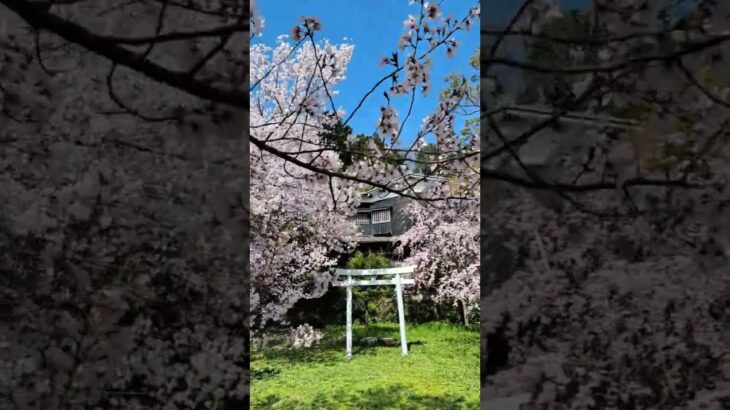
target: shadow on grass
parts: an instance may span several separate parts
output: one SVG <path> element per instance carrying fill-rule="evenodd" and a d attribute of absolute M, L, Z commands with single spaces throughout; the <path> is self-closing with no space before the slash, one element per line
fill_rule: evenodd
<path fill-rule="evenodd" d="M 400 409 L 415 410 L 419 409 L 442 410 L 479 409 L 479 403 L 466 403 L 463 397 L 452 395 L 434 396 L 417 394 L 402 386 L 395 385 L 387 387 L 363 390 L 352 392 L 339 391 L 330 393 L 329 395 L 320 394 L 308 404 L 294 399 L 283 399 L 276 395 L 268 396 L 251 408 L 256 409 L 299 409 L 303 410 L 315 409 L 319 410 L 340 409 L 376 410 L 391 409 Z"/>
<path fill-rule="evenodd" d="M 272 347 L 254 352 L 253 355 L 270 360 L 301 363 L 313 363 L 329 365 L 336 365 L 345 358 L 346 338 L 341 328 L 330 328 L 325 330 L 325 336 L 321 343 L 311 348 L 294 349 L 289 346 Z M 366 327 L 360 327 L 353 329 L 353 355 L 374 355 L 378 349 L 400 349 L 399 332 L 397 325 L 377 324 Z M 365 346 L 358 343 L 363 337 L 373 337 L 382 338 L 389 337 L 395 339 L 399 343 L 393 346 Z M 408 341 L 408 349 L 411 350 L 412 346 L 419 346 L 425 343 L 420 340 Z"/>
<path fill-rule="evenodd" d="M 399 329 L 398 325 L 386 324 L 371 324 L 367 326 L 358 326 L 353 329 L 353 336 L 358 337 L 399 337 Z"/>
<path fill-rule="evenodd" d="M 264 358 L 268 360 L 289 362 L 290 363 L 314 363 L 336 365 L 344 356 L 344 345 L 336 344 L 334 340 L 326 340 L 321 344 L 315 347 L 297 349 L 285 346 L 269 348 L 253 352 L 252 356 Z"/>
<path fill-rule="evenodd" d="M 391 346 L 375 345 L 377 346 L 353 346 L 353 355 L 372 355 L 376 354 L 377 350 L 384 349 L 389 349 L 396 350 L 400 351 L 401 346 L 399 341 L 398 344 Z M 407 343 L 408 353 L 412 352 L 414 346 L 420 346 L 424 345 L 424 341 L 417 340 L 415 341 Z M 345 346 L 344 348 L 344 341 L 342 344 L 341 350 L 344 356 Z"/>

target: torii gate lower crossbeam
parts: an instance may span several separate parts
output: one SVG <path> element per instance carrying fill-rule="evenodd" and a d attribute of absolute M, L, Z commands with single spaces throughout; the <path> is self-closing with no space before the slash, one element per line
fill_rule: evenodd
<path fill-rule="evenodd" d="M 346 356 L 351 359 L 352 353 L 352 286 L 394 285 L 397 301 L 399 323 L 402 354 L 407 357 L 408 353 L 406 336 L 404 306 L 403 302 L 402 289 L 402 285 L 412 285 L 415 283 L 413 279 L 406 279 L 401 277 L 402 274 L 414 273 L 415 266 L 406 266 L 402 267 L 385 269 L 334 269 L 335 275 L 341 278 L 347 276 L 347 281 L 335 281 L 332 285 L 347 288 L 347 302 L 346 345 Z M 372 278 L 368 280 L 353 280 L 353 276 L 392 276 L 392 279 L 378 279 Z"/>

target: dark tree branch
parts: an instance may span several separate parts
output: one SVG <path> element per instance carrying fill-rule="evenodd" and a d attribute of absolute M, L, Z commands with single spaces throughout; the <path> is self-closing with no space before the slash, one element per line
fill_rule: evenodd
<path fill-rule="evenodd" d="M 174 32 L 142 37 L 135 37 L 101 36 L 104 40 L 123 45 L 142 45 L 185 40 L 212 37 L 219 37 L 245 32 L 249 30 L 249 25 L 247 21 L 244 23 L 238 23 L 226 26 L 217 27 L 206 30 L 201 30 L 185 32 Z"/>
<path fill-rule="evenodd" d="M 535 0 L 525 0 L 519 10 L 516 12 L 508 24 L 506 28 L 506 32 L 511 31 L 513 26 L 514 26 L 521 16 L 534 1 Z M 499 35 L 487 54 L 486 55 L 486 61 L 494 60 L 495 55 L 499 48 L 505 37 L 504 31 L 503 34 Z M 485 72 L 488 71 L 491 65 L 487 63 Z"/>
<path fill-rule="evenodd" d="M 412 199 L 426 201 L 438 201 L 450 199 L 460 200 L 469 198 L 456 197 L 430 198 L 422 197 L 418 195 L 414 195 L 404 192 L 406 190 L 397 190 L 385 184 L 338 172 L 320 168 L 311 164 L 300 160 L 293 156 L 288 155 L 281 151 L 250 135 L 250 141 L 260 149 L 301 167 L 310 171 L 327 176 L 361 183 L 393 193 Z"/>
<path fill-rule="evenodd" d="M 506 58 L 487 58 L 482 63 L 503 65 L 528 71 L 569 75 L 576 75 L 594 73 L 606 73 L 653 62 L 676 62 L 680 57 L 699 52 L 722 44 L 730 39 L 730 34 L 722 34 L 703 41 L 689 44 L 687 47 L 672 53 L 639 56 L 608 64 L 573 67 L 562 67 L 558 65 L 548 66 Z"/>
<path fill-rule="evenodd" d="M 329 90 L 327 87 L 327 80 L 325 80 L 323 70 L 325 62 L 325 59 L 323 55 L 322 61 L 322 65 L 320 65 L 320 59 L 317 52 L 317 48 L 314 40 L 314 36 L 312 32 L 310 32 L 306 35 L 310 38 L 310 40 L 315 58 L 316 64 L 315 70 L 319 69 L 320 77 L 322 82 L 322 86 L 324 89 L 332 108 L 332 112 L 336 114 L 336 108 L 333 99 Z"/>
<path fill-rule="evenodd" d="M 562 187 L 563 184 L 550 183 L 546 181 L 529 168 L 522 160 L 519 155 L 514 149 L 510 147 L 506 138 L 492 117 L 487 117 L 490 127 L 502 142 L 509 153 L 518 164 L 521 169 L 527 174 L 534 183 L 544 186 L 553 186 L 555 191 L 559 196 L 579 210 L 596 216 L 606 216 L 607 214 L 603 212 L 591 210 L 568 195 Z M 570 186 L 575 186 L 575 184 L 571 184 Z M 628 190 L 625 186 L 623 189 Z"/>
<path fill-rule="evenodd" d="M 337 201 L 334 190 L 333 182 L 332 177 L 328 178 L 328 182 L 330 194 L 332 198 L 334 211 L 337 212 Z"/>
<path fill-rule="evenodd" d="M 379 86 L 388 79 L 402 71 L 406 66 L 401 66 L 390 72 L 390 73 L 383 77 L 370 88 L 360 100 L 354 109 L 346 119 L 345 118 L 344 124 L 348 124 L 365 101 L 370 95 L 372 95 Z M 422 59 L 436 50 L 442 45 L 446 43 L 447 41 L 453 34 L 461 29 L 457 27 L 449 32 L 442 38 L 439 41 L 434 47 L 430 48 L 425 52 L 418 56 L 416 60 L 420 60 Z M 461 20 L 462 24 L 469 17 L 467 16 Z"/>
<path fill-rule="evenodd" d="M 587 101 L 592 97 L 594 92 L 600 89 L 604 84 L 596 78 L 594 78 L 584 92 L 567 107 L 553 113 L 551 117 L 532 127 L 505 145 L 503 145 L 489 152 L 484 153 L 481 157 L 482 162 L 486 161 L 507 151 L 507 145 L 514 146 L 526 143 L 532 136 L 546 128 L 556 123 L 560 118 L 564 116 L 573 108 Z"/>
<path fill-rule="evenodd" d="M 125 66 L 161 83 L 186 92 L 199 98 L 246 109 L 250 108 L 248 97 L 242 90 L 226 90 L 210 86 L 207 83 L 189 78 L 186 73 L 171 70 L 142 58 L 141 56 L 99 36 L 74 23 L 40 9 L 25 0 L 0 0 L 4 5 L 15 12 L 29 24 L 36 29 L 45 29 L 56 34 L 68 41 L 77 44 L 90 51 L 106 58 L 119 65 Z"/>
<path fill-rule="evenodd" d="M 270 67 L 264 75 L 253 83 L 250 87 L 249 92 L 253 91 L 260 83 L 262 81 L 268 77 L 274 69 L 278 68 L 282 64 L 289 59 L 289 58 L 300 45 L 302 45 L 305 40 L 304 38 L 299 40 L 286 56 L 280 61 Z"/>
<path fill-rule="evenodd" d="M 167 1 L 170 6 L 196 13 L 214 16 L 232 18 L 247 20 L 247 16 L 248 10 L 242 7 L 241 13 L 233 13 L 211 10 L 196 5 L 191 1 L 187 0 L 183 2 L 179 0 L 166 0 Z M 236 0 L 231 1 L 222 2 L 222 4 L 232 6 L 236 4 L 244 6 L 247 2 Z M 165 0 L 150 0 L 159 3 Z"/>
<path fill-rule="evenodd" d="M 622 35 L 618 35 L 601 38 L 561 37 L 543 33 L 538 33 L 527 30 L 493 29 L 487 28 L 481 28 L 481 34 L 487 36 L 494 36 L 498 37 L 513 36 L 533 38 L 568 45 L 590 45 L 597 46 L 623 42 L 649 37 L 661 38 L 676 33 L 682 33 L 686 31 L 682 30 L 666 30 L 638 32 Z"/>
<path fill-rule="evenodd" d="M 680 58 L 677 63 L 678 66 L 690 82 L 712 101 L 725 107 L 730 109 L 730 102 L 726 101 L 710 91 L 698 81 L 695 77 L 686 67 Z"/>
<path fill-rule="evenodd" d="M 227 44 L 230 40 L 231 34 L 219 38 L 219 43 L 206 53 L 207 54 L 193 66 L 187 73 L 190 77 L 194 77 L 197 73 L 200 70 L 217 54 L 224 49 Z"/>
<path fill-rule="evenodd" d="M 176 121 L 177 117 L 172 116 L 164 117 L 147 116 L 132 108 L 125 104 L 121 98 L 115 93 L 113 79 L 117 66 L 114 62 L 106 78 L 107 88 L 110 99 L 127 114 L 137 117 L 147 122 L 169 122 Z"/>
<path fill-rule="evenodd" d="M 41 32 L 35 28 L 34 33 L 34 44 L 36 57 L 38 61 L 40 67 L 48 76 L 53 76 L 59 73 L 67 71 L 68 70 L 53 70 L 48 68 L 43 61 L 42 52 L 40 44 L 40 36 Z"/>

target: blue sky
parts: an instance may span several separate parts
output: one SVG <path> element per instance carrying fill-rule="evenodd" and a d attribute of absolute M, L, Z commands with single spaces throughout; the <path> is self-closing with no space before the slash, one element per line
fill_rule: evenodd
<path fill-rule="evenodd" d="M 266 22 L 263 35 L 253 39 L 252 43 L 263 43 L 274 46 L 279 35 L 288 34 L 293 25 L 298 24 L 301 16 L 316 16 L 322 21 L 322 29 L 318 34 L 319 39 L 327 38 L 332 44 L 349 43 L 354 44 L 354 53 L 347 70 L 347 79 L 338 85 L 339 95 L 335 97 L 335 104 L 344 108 L 349 115 L 366 91 L 387 72 L 388 66 L 378 67 L 380 58 L 396 50 L 399 36 L 403 33 L 403 22 L 409 14 L 418 15 L 418 4 L 411 5 L 405 0 L 258 0 L 257 5 Z M 405 126 L 401 139 L 403 143 L 410 143 L 419 130 L 422 119 L 433 111 L 438 101 L 438 90 L 445 85 L 444 78 L 449 72 L 460 71 L 469 74 L 475 73 L 467 62 L 479 43 L 478 27 L 473 27 L 469 33 L 460 30 L 456 38 L 460 43 L 460 49 L 452 59 L 446 59 L 444 50 L 437 51 L 434 56 L 432 74 L 433 89 L 425 98 L 418 93 L 412 114 Z M 381 105 L 386 103 L 382 93 L 391 83 L 387 81 L 369 97 L 350 123 L 355 133 L 371 134 L 375 131 Z M 504 25 L 524 0 L 482 0 L 482 16 L 487 25 Z M 441 0 L 441 4 L 444 14 L 461 18 L 469 7 L 477 4 L 476 0 Z M 403 96 L 390 100 L 398 111 L 402 122 L 408 107 L 409 97 Z M 591 4 L 588 0 L 558 0 L 563 9 L 587 8 Z M 464 118 L 456 118 L 456 132 L 462 128 Z"/>
<path fill-rule="evenodd" d="M 400 35 L 404 33 L 403 22 L 410 14 L 417 17 L 419 4 L 409 5 L 406 0 L 259 0 L 256 4 L 265 20 L 264 34 L 251 40 L 252 44 L 262 43 L 274 46 L 278 35 L 289 33 L 292 26 L 299 23 L 300 16 L 316 16 L 322 21 L 322 29 L 318 34 L 320 39 L 327 38 L 333 44 L 347 43 L 354 44 L 353 56 L 347 68 L 347 78 L 336 87 L 340 93 L 334 100 L 336 105 L 344 108 L 349 115 L 362 97 L 378 80 L 388 72 L 388 66 L 378 67 L 380 58 L 396 51 Z M 470 75 L 477 72 L 468 65 L 468 59 L 475 51 L 479 43 L 479 26 L 473 26 L 470 32 L 459 31 L 455 38 L 460 43 L 458 52 L 450 59 L 446 58 L 444 49 L 435 52 L 431 76 L 433 88 L 425 97 L 418 93 L 411 116 L 406 124 L 401 137 L 401 143 L 411 143 L 420 128 L 421 120 L 435 109 L 438 103 L 438 91 L 445 86 L 444 78 L 450 71 L 460 71 Z M 350 122 L 354 133 L 372 134 L 375 130 L 381 106 L 386 104 L 383 93 L 390 85 L 390 81 L 385 81 L 378 90 L 369 97 Z M 477 4 L 477 0 L 444 0 L 441 6 L 443 14 L 462 19 L 470 8 Z M 398 110 L 400 120 L 404 120 L 410 100 L 409 96 L 391 98 L 391 104 Z M 460 131 L 464 118 L 457 118 L 456 131 Z"/>

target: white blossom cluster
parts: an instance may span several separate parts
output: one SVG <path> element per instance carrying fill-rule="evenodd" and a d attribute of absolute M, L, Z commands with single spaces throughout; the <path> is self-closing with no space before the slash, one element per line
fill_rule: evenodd
<path fill-rule="evenodd" d="M 257 330 L 281 319 L 300 298 L 320 296 L 326 291 L 331 277 L 325 272 L 336 263 L 336 254 L 347 250 L 355 227 L 347 218 L 353 212 L 358 198 L 351 183 L 340 179 L 330 180 L 323 175 L 302 168 L 252 146 L 250 167 L 251 183 L 251 285 L 250 306 L 252 327 Z M 294 48 L 282 39 L 275 49 L 258 44 L 251 47 L 251 58 L 262 63 L 252 69 L 252 78 L 262 79 L 250 98 L 254 105 L 250 118 L 253 136 L 267 141 L 278 150 L 292 153 L 298 159 L 321 169 L 336 171 L 340 169 L 340 160 L 334 152 L 314 153 L 305 151 L 325 145 L 317 131 L 319 127 L 332 125 L 342 117 L 342 112 L 322 114 L 326 96 L 324 90 L 313 93 L 306 83 L 320 77 L 316 72 L 321 69 L 314 54 L 326 57 L 330 67 L 323 71 L 330 91 L 344 76 L 345 68 L 352 54 L 352 46 L 345 44 L 336 47 L 326 42 L 318 46 L 317 52 L 307 43 L 286 60 Z"/>
<path fill-rule="evenodd" d="M 180 108 L 188 114 L 178 125 L 170 121 L 147 122 L 131 114 L 101 114 L 121 109 L 110 101 L 105 81 L 109 74 L 109 61 L 76 47 L 58 47 L 41 38 L 39 46 L 45 63 L 53 67 L 73 67 L 56 76 L 45 73 L 36 60 L 24 67 L 9 63 L 0 67 L 4 94 L 23 90 L 14 101 L 4 100 L 3 110 L 18 120 L 3 123 L 0 132 L 3 155 L 0 179 L 5 194 L 0 202 L 0 277 L 0 299 L 13 305 L 13 317 L 0 319 L 0 408 L 210 409 L 243 402 L 246 392 L 245 379 L 247 282 L 242 270 L 247 243 L 242 232 L 246 167 L 240 161 L 248 149 L 240 137 L 239 114 L 205 106 L 197 99 L 131 71 L 116 70 L 113 80 L 116 94 L 143 116 L 160 116 Z M 157 14 L 118 7 L 118 1 L 98 1 L 80 11 L 67 9 L 68 20 L 98 30 L 98 15 L 106 11 L 105 32 L 123 37 L 125 30 L 149 32 L 157 20 Z M 0 15 L 4 43 L 0 55 L 17 62 L 36 54 L 19 18 L 4 8 Z M 223 57 L 217 66 L 218 83 L 239 87 L 242 76 L 231 74 L 241 67 Z M 190 21 L 188 14 L 168 10 L 166 28 L 181 32 Z M 167 63 L 188 65 L 185 57 L 170 52 Z M 193 117 L 199 129 L 194 139 L 185 139 Z M 17 136 L 39 135 L 35 142 Z M 215 125 L 213 116 L 229 118 Z"/>
<path fill-rule="evenodd" d="M 433 300 L 437 303 L 463 303 L 469 311 L 479 311 L 480 296 L 480 259 L 478 213 L 479 205 L 477 197 L 471 200 L 462 200 L 443 206 L 424 206 L 415 204 L 407 209 L 408 214 L 414 219 L 414 226 L 401 236 L 398 251 L 402 252 L 409 246 L 413 251 L 407 262 L 415 264 L 417 269 L 415 278 L 417 282 L 416 290 L 431 289 Z M 441 189 L 443 194 L 448 194 L 450 190 L 448 181 Z"/>
<path fill-rule="evenodd" d="M 254 0 L 250 1 L 250 11 L 249 9 L 250 17 L 250 26 L 251 34 L 256 35 L 261 35 L 263 31 L 265 23 L 265 20 L 259 12 L 258 8 L 256 5 Z"/>
<path fill-rule="evenodd" d="M 387 107 L 381 107 L 381 116 L 378 122 L 378 127 L 384 135 L 393 137 L 397 136 L 399 129 L 398 114 L 394 108 L 389 106 Z"/>
<path fill-rule="evenodd" d="M 294 348 L 309 348 L 321 341 L 323 337 L 323 333 L 315 329 L 310 324 L 303 324 L 291 330 L 290 335 L 290 339 L 291 343 Z"/>

